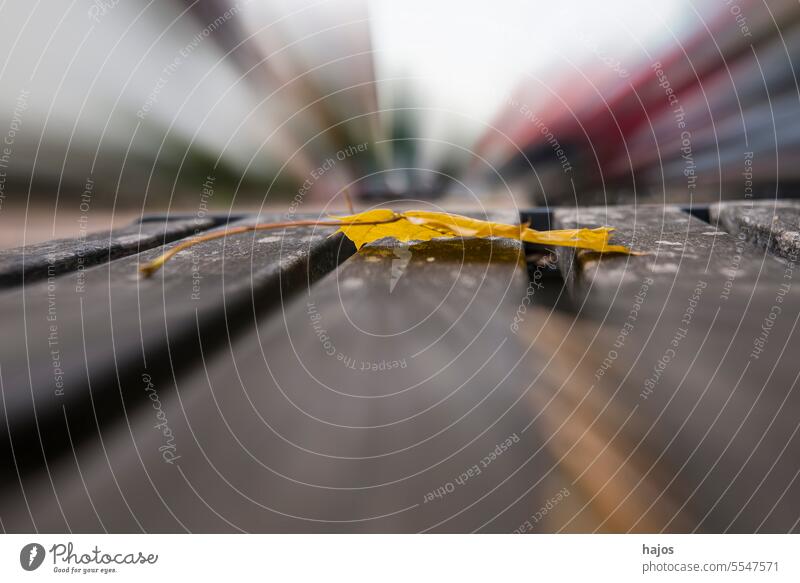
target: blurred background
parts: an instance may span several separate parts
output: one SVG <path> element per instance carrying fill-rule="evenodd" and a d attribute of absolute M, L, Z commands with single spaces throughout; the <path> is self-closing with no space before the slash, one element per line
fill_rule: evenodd
<path fill-rule="evenodd" d="M 475 3 L 374 0 L 38 0 L 0 5 L 0 247 L 10 247 L 124 223 L 144 212 L 226 212 L 268 209 L 295 213 L 344 208 L 343 191 L 348 188 L 362 206 L 399 199 L 432 200 L 446 208 L 559 206 L 635 202 L 703 203 L 728 198 L 792 197 L 800 175 L 800 108 L 796 61 L 800 54 L 800 5 L 794 0 L 670 0 L 658 2 L 563 0 L 557 3 L 510 1 Z"/>

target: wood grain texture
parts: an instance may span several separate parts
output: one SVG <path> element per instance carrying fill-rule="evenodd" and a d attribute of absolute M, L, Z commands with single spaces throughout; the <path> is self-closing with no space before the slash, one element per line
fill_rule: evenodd
<path fill-rule="evenodd" d="M 44 466 L 35 430 L 27 438 L 33 454 L 15 442 L 13 472 L 0 493 L 0 518 L 10 531 L 209 532 L 797 532 L 800 521 L 800 409 L 798 319 L 800 300 L 792 264 L 675 209 L 644 207 L 634 216 L 619 208 L 606 217 L 593 209 L 581 226 L 612 225 L 652 253 L 645 257 L 562 255 L 561 265 L 578 299 L 573 312 L 553 310 L 526 273 L 519 243 L 503 240 L 449 240 L 409 246 L 386 240 L 366 247 L 309 287 L 303 272 L 278 270 L 301 278 L 292 297 L 270 294 L 270 271 L 252 271 L 253 239 L 268 247 L 279 234 L 246 235 L 228 242 L 231 248 L 209 247 L 210 284 L 201 278 L 202 310 L 191 308 L 193 256 L 181 253 L 164 274 L 106 308 L 99 293 L 90 341 L 101 351 L 92 366 L 91 383 L 126 406 L 94 410 L 95 398 L 61 408 L 39 428 L 53 428 L 62 448 L 45 441 L 48 464 Z M 144 333 L 144 347 L 125 344 L 116 355 L 101 343 L 127 341 Z M 112 262 L 94 283 L 123 282 Z M 131 366 L 119 368 L 112 360 L 132 351 Z M 105 384 L 93 375 L 111 357 Z M 303 231 L 288 249 L 301 258 Z M 11 395 L 3 359 L 3 396 Z"/>
<path fill-rule="evenodd" d="M 23 468 L 42 468 L 48 459 L 57 460 L 72 447 L 69 441 L 96 434 L 98 425 L 123 420 L 128 408 L 143 404 L 141 382 L 144 373 L 154 378 L 170 378 L 201 361 L 201 345 L 209 353 L 243 330 L 254 327 L 259 314 L 280 305 L 284 296 L 306 287 L 355 250 L 339 236 L 328 238 L 333 229 L 300 228 L 287 237 L 281 232 L 252 232 L 209 241 L 177 254 L 156 276 L 142 280 L 136 267 L 163 252 L 161 247 L 74 273 L 50 277 L 44 281 L 0 294 L 0 313 L 8 339 L 0 347 L 0 372 L 3 392 L 0 439 L 4 456 L 11 456 L 9 439 L 13 441 L 15 462 Z M 13 476 L 7 473 L 2 478 L 13 481 Z M 260 217 L 261 222 L 275 217 Z"/>
<path fill-rule="evenodd" d="M 108 457 L 101 455 L 98 441 L 76 451 L 87 486 L 66 468 L 53 477 L 65 512 L 61 515 L 49 485 L 37 482 L 35 520 L 51 529 L 181 531 L 363 532 L 368 531 L 511 531 L 523 524 L 566 485 L 542 435 L 526 430 L 532 414 L 526 395 L 533 389 L 530 366 L 510 326 L 527 288 L 527 276 L 519 242 L 503 240 L 452 240 L 409 246 L 386 241 L 368 246 L 258 326 L 175 380 L 177 390 L 155 383 L 180 457 L 173 465 L 162 460 L 163 434 L 154 430 L 154 411 L 145 407 L 131 413 L 126 424 L 107 436 Z M 26 508 L 5 509 L 4 524 L 26 526 Z M 128 502 L 131 512 L 118 512 Z"/>
<path fill-rule="evenodd" d="M 795 261 L 800 253 L 800 202 L 785 200 L 772 200 L 768 201 L 752 201 L 720 203 L 710 206 L 711 220 L 719 223 L 720 227 L 734 235 L 741 236 L 759 248 L 768 250 L 779 257 L 791 259 Z"/>
<path fill-rule="evenodd" d="M 582 300 L 598 301 L 599 306 L 612 304 L 616 294 L 635 290 L 645 279 L 652 278 L 662 282 L 694 282 L 698 277 L 729 280 L 732 286 L 749 288 L 756 282 L 780 281 L 783 276 L 783 268 L 778 261 L 766 255 L 748 242 L 682 211 L 678 207 L 647 205 L 624 205 L 615 207 L 587 207 L 576 209 L 555 209 L 554 217 L 555 228 L 569 228 L 607 226 L 615 227 L 612 242 L 625 245 L 646 254 L 642 256 L 631 256 L 616 254 L 602 255 L 584 251 L 558 250 L 559 263 L 570 290 Z"/>
<path fill-rule="evenodd" d="M 91 233 L 82 238 L 56 240 L 7 250 L 0 250 L 0 289 L 30 283 L 50 277 L 87 268 L 122 257 L 132 255 L 208 229 L 216 223 L 210 219 L 185 218 L 180 220 L 154 220 L 135 224 L 107 232 Z"/>
<path fill-rule="evenodd" d="M 607 435 L 598 441 L 609 446 L 603 453 L 615 457 L 614 480 L 605 482 L 606 468 L 594 466 L 581 480 L 599 499 L 608 501 L 608 521 L 635 530 L 649 523 L 656 530 L 726 532 L 781 532 L 798 531 L 800 456 L 796 411 L 800 406 L 796 385 L 800 368 L 792 355 L 800 349 L 797 329 L 800 298 L 794 263 L 778 260 L 742 233 L 724 231 L 675 209 L 645 206 L 602 209 L 559 210 L 554 213 L 560 227 L 610 225 L 618 228 L 618 240 L 650 253 L 643 257 L 576 255 L 562 254 L 559 259 L 578 301 L 578 333 L 565 326 L 574 346 L 584 339 L 578 354 L 563 354 L 576 376 L 585 378 L 592 390 L 584 392 L 580 382 L 570 388 L 584 399 L 579 406 L 589 420 L 598 416 Z"/>

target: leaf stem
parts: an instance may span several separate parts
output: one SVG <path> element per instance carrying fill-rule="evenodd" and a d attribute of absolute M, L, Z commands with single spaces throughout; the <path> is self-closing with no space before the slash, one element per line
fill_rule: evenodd
<path fill-rule="evenodd" d="M 232 235 L 254 231 L 311 226 L 340 226 L 382 224 L 394 222 L 403 217 L 399 214 L 395 213 L 393 217 L 388 219 L 377 221 L 326 221 L 304 220 L 257 224 L 253 225 L 245 225 L 194 237 L 182 242 L 145 264 L 140 266 L 139 270 L 143 277 L 148 278 L 161 268 L 168 260 L 178 253 L 200 243 L 221 238 Z"/>

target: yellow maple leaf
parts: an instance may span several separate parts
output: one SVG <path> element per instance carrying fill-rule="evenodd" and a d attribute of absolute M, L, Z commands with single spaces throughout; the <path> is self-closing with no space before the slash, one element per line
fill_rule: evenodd
<path fill-rule="evenodd" d="M 448 213 L 424 211 L 408 211 L 400 213 L 386 209 L 376 209 L 342 217 L 332 217 L 333 221 L 302 220 L 239 226 L 195 236 L 180 242 L 154 259 L 140 266 L 139 271 L 147 278 L 157 271 L 172 257 L 181 251 L 204 242 L 246 232 L 305 226 L 335 226 L 360 249 L 363 245 L 385 238 L 392 238 L 404 242 L 427 241 L 440 238 L 469 237 L 504 237 L 532 243 L 579 248 L 600 252 L 613 252 L 639 254 L 622 245 L 610 245 L 609 240 L 612 228 L 576 229 L 537 231 L 524 224 L 512 225 L 476 219 Z"/>
<path fill-rule="evenodd" d="M 414 220 L 411 213 L 398 213 L 385 209 L 376 209 L 352 215 L 333 218 L 344 223 L 337 232 L 343 232 L 355 245 L 358 250 L 364 245 L 384 238 L 390 238 L 405 242 L 416 241 L 427 241 L 437 238 L 451 238 L 457 235 L 451 230 L 433 223 L 429 224 Z"/>
<path fill-rule="evenodd" d="M 608 227 L 538 231 L 530 228 L 524 224 L 513 225 L 481 220 L 449 213 L 425 211 L 408 211 L 399 213 L 386 209 L 378 209 L 347 216 L 333 217 L 343 223 L 339 230 L 354 243 L 358 250 L 365 244 L 385 238 L 390 238 L 405 242 L 418 241 L 427 241 L 438 238 L 471 237 L 504 237 L 531 243 L 579 248 L 600 252 L 634 253 L 626 246 L 609 244 L 610 234 L 614 229 Z"/>

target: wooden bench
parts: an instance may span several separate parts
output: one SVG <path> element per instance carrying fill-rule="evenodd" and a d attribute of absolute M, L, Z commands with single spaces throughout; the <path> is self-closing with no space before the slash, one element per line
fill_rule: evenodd
<path fill-rule="evenodd" d="M 411 246 L 387 241 L 356 249 L 329 227 L 246 233 L 204 243 L 180 253 L 150 280 L 137 276 L 137 266 L 195 233 L 279 217 L 217 216 L 198 222 L 188 217 L 153 216 L 125 229 L 79 241 L 61 241 L 0 253 L 0 311 L 4 336 L 0 351 L 0 452 L 0 519 L 6 532 L 387 532 L 797 531 L 800 508 L 797 374 L 797 290 L 792 277 L 800 206 L 783 201 L 777 222 L 770 203 L 724 204 L 701 209 L 649 206 L 491 212 L 489 218 L 510 223 L 532 217 L 537 228 L 613 225 L 619 240 L 649 253 L 643 256 L 607 256 L 559 249 L 551 267 L 547 251 L 503 239 L 438 241 Z"/>

